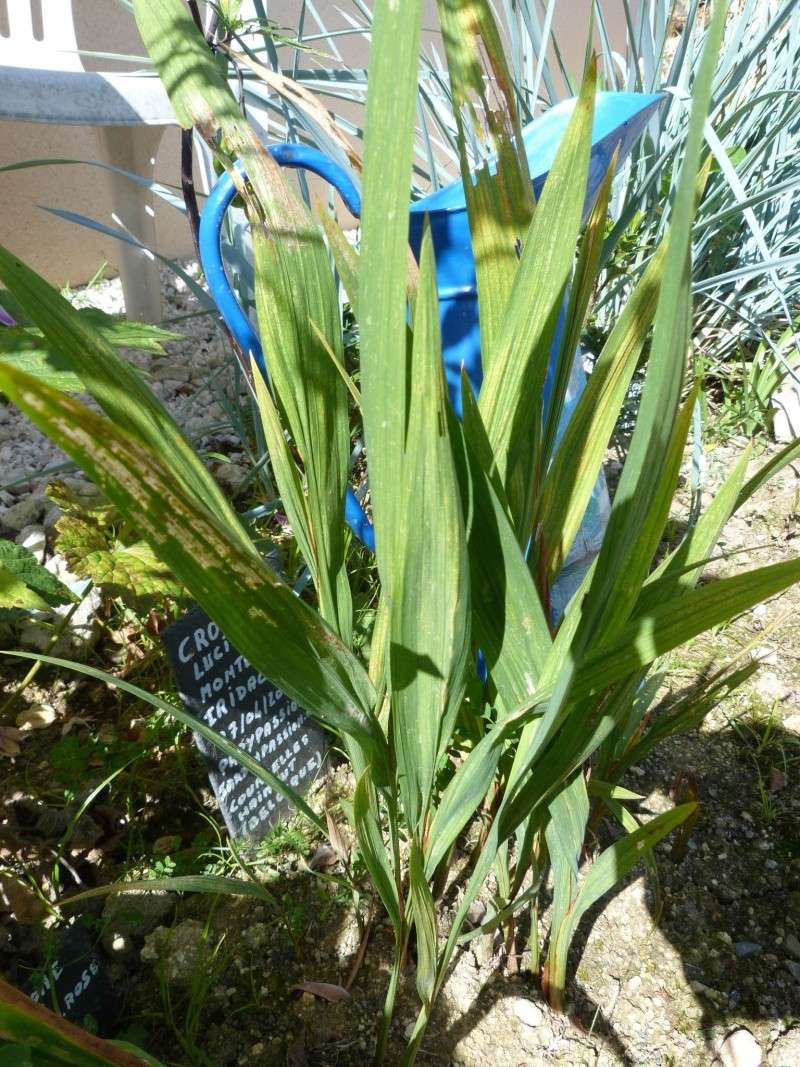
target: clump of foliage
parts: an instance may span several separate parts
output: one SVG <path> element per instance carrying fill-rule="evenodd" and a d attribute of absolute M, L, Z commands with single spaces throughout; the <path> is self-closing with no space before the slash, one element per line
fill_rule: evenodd
<path fill-rule="evenodd" d="M 110 502 L 93 487 L 80 494 L 64 482 L 56 481 L 49 483 L 47 495 L 62 513 L 56 524 L 55 548 L 64 557 L 73 573 L 82 578 L 89 579 L 106 594 L 142 609 L 168 599 L 174 600 L 181 597 L 182 589 L 169 570 L 158 558 L 150 546 Z"/>
<path fill-rule="evenodd" d="M 259 326 L 270 371 L 267 384 L 254 366 L 254 383 L 275 480 L 314 587 L 317 608 L 298 597 L 262 559 L 228 502 L 161 404 L 97 332 L 31 271 L 0 249 L 0 277 L 97 400 L 104 415 L 12 368 L 0 369 L 0 387 L 89 474 L 154 553 L 254 665 L 338 737 L 358 783 L 349 810 L 360 856 L 395 934 L 395 954 L 375 1048 L 382 1059 L 404 963 L 413 950 L 419 1012 L 402 1062 L 413 1063 L 474 901 L 491 874 L 496 882 L 495 908 L 480 931 L 503 926 L 512 945 L 520 912 L 535 906 L 548 870 L 554 885 L 547 949 L 533 960 L 552 1004 L 563 1006 L 570 944 L 585 912 L 669 833 L 694 816 L 691 801 L 638 825 L 618 784 L 622 774 L 666 737 L 694 726 L 751 668 L 721 667 L 666 717 L 648 714 L 655 686 L 644 681 L 661 655 L 800 580 L 800 561 L 777 563 L 701 585 L 697 581 L 727 519 L 799 449 L 793 444 L 746 481 L 747 450 L 704 514 L 656 566 L 698 392 L 686 369 L 691 327 L 691 228 L 706 169 L 701 168 L 703 131 L 727 4 L 717 3 L 710 22 L 668 231 L 619 313 L 564 437 L 555 436 L 575 343 L 559 348 L 552 401 L 544 410 L 542 388 L 566 291 L 565 337 L 579 337 L 595 282 L 611 177 L 581 237 L 595 87 L 592 64 L 540 199 L 533 203 L 515 103 L 489 3 L 439 0 L 476 258 L 485 380 L 478 402 L 464 389 L 464 424 L 454 418 L 443 381 L 433 247 L 425 235 L 417 279 L 409 280 L 407 198 L 412 163 L 421 9 L 419 0 L 376 2 L 365 145 L 361 252 L 332 241 L 360 331 L 360 394 L 381 590 L 366 662 L 353 647 L 353 604 L 342 517 L 349 454 L 348 390 L 341 374 L 342 336 L 337 289 L 320 232 L 250 128 L 181 0 L 134 0 L 140 31 L 183 125 L 197 129 L 238 182 L 252 227 Z M 576 535 L 626 393 L 648 337 L 650 342 L 639 409 L 600 555 L 558 625 L 551 618 L 549 592 Z M 331 828 L 299 796 L 225 738 L 199 723 L 197 730 L 286 797 L 326 836 Z M 481 828 L 453 909 L 443 914 L 443 893 L 454 850 L 477 820 Z M 498 173 L 468 173 L 468 123 L 477 128 L 498 159 Z M 621 820 L 623 835 L 597 853 L 592 829 L 607 812 Z M 497 97 L 489 99 L 483 62 L 489 62 Z M 486 665 L 485 685 L 476 678 L 476 650 Z M 140 694 L 179 719 L 186 714 Z M 249 181 L 232 170 L 241 160 Z"/>

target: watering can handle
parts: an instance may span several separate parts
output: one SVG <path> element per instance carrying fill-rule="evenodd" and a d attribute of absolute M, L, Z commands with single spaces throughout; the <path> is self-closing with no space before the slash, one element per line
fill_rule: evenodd
<path fill-rule="evenodd" d="M 265 368 L 263 353 L 257 334 L 231 288 L 224 267 L 221 248 L 221 228 L 226 211 L 237 194 L 237 188 L 227 171 L 220 176 L 207 199 L 202 215 L 199 236 L 201 263 L 213 298 L 224 320 L 244 352 L 251 353 L 261 368 Z M 330 183 L 340 194 L 345 205 L 354 217 L 360 218 L 361 201 L 359 192 L 347 173 L 319 150 L 296 144 L 280 144 L 267 147 L 269 152 L 278 165 L 311 171 Z M 371 550 L 375 549 L 374 531 L 351 487 L 347 487 L 345 502 L 345 520 L 355 535 Z M 242 165 L 237 165 L 241 174 L 246 177 Z"/>

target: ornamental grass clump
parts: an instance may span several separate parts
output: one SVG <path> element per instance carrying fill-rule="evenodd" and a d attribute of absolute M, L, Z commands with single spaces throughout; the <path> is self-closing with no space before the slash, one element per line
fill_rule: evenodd
<path fill-rule="evenodd" d="M 337 289 L 322 234 L 248 126 L 182 0 L 134 0 L 140 31 L 183 125 L 198 130 L 239 183 L 253 231 L 259 325 L 270 382 L 254 366 L 254 384 L 276 483 L 316 591 L 316 608 L 297 596 L 265 562 L 187 440 L 140 378 L 68 304 L 8 252 L 0 251 L 0 278 L 102 407 L 103 416 L 15 369 L 0 368 L 0 387 L 91 476 L 245 657 L 339 739 L 357 781 L 350 811 L 358 851 L 395 934 L 394 960 L 377 1037 L 377 1060 L 382 1059 L 403 964 L 413 953 L 419 1009 L 403 1062 L 412 1064 L 451 963 L 463 940 L 469 907 L 493 874 L 495 907 L 480 930 L 503 928 L 511 948 L 523 910 L 537 917 L 538 891 L 550 871 L 553 890 L 546 949 L 533 939 L 533 965 L 553 1006 L 563 1006 L 569 947 L 585 911 L 696 810 L 687 802 L 641 824 L 626 807 L 620 776 L 665 737 L 692 727 L 754 667 L 722 666 L 669 713 L 651 716 L 651 667 L 662 655 L 800 579 L 800 561 L 778 563 L 700 585 L 698 579 L 727 519 L 799 449 L 793 444 L 746 482 L 747 450 L 704 514 L 656 565 L 697 396 L 686 370 L 691 321 L 690 236 L 696 203 L 703 193 L 703 126 L 727 5 L 714 5 L 669 231 L 621 310 L 563 438 L 555 434 L 578 338 L 590 309 L 611 183 L 609 174 L 586 226 L 582 225 L 595 88 L 592 63 L 540 200 L 534 205 L 510 84 L 488 2 L 441 0 L 439 9 L 457 113 L 478 280 L 484 384 L 478 401 L 465 387 L 463 423 L 453 417 L 443 379 L 433 247 L 426 233 L 416 272 L 409 269 L 407 199 L 411 173 L 421 9 L 420 0 L 379 0 L 375 6 L 363 178 L 363 235 L 358 255 L 334 234 L 331 244 L 360 327 L 360 395 L 381 593 L 367 663 L 353 651 L 353 614 L 342 506 L 348 476 L 349 420 Z M 580 525 L 633 373 L 646 355 L 646 374 L 636 423 L 600 553 L 560 622 L 553 623 L 549 593 Z M 480 829 L 442 937 L 438 919 L 452 853 L 476 822 Z M 325 833 L 327 825 L 291 790 L 222 738 L 218 745 L 287 796 Z M 497 159 L 497 174 L 467 168 L 466 142 L 478 133 Z M 561 308 L 566 314 L 549 406 L 543 406 L 544 382 Z M 589 859 L 603 814 L 619 820 L 623 834 Z M 475 667 L 480 649 L 486 681 Z"/>

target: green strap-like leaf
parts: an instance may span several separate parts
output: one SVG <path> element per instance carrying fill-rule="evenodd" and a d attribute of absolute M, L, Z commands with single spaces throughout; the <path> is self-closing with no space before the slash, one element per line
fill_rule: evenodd
<path fill-rule="evenodd" d="M 520 262 L 493 350 L 486 354 L 487 368 L 478 402 L 498 470 L 507 490 L 510 461 L 524 456 L 526 471 L 537 467 L 533 444 L 541 424 L 542 394 L 551 341 L 564 292 L 571 274 L 585 197 L 594 103 L 595 81 L 593 70 L 587 77 L 524 239 Z M 531 487 L 523 475 L 519 493 L 526 496 Z M 516 523 L 518 519 L 512 499 L 512 513 Z"/>
<path fill-rule="evenodd" d="M 437 969 L 437 921 L 435 905 L 425 873 L 425 865 L 421 850 L 416 839 L 412 839 L 409 861 L 409 892 L 413 922 L 416 933 L 417 961 L 416 974 L 416 988 L 423 1005 L 429 1010 L 433 998 Z"/>
<path fill-rule="evenodd" d="M 748 446 L 744 450 L 738 461 L 709 506 L 676 549 L 667 555 L 658 567 L 652 572 L 644 586 L 634 610 L 634 615 L 645 614 L 656 603 L 676 594 L 680 590 L 694 586 L 700 578 L 703 562 L 708 559 L 735 507 L 745 476 L 752 449 Z"/>
<path fill-rule="evenodd" d="M 548 985 L 550 1000 L 557 1007 L 562 1007 L 568 951 L 579 922 L 592 905 L 615 885 L 663 838 L 687 819 L 696 809 L 696 804 L 690 803 L 679 806 L 658 816 L 632 833 L 628 834 L 603 851 L 589 868 L 582 882 L 574 904 L 564 917 L 559 927 L 554 929 L 548 960 Z"/>
<path fill-rule="evenodd" d="M 663 513 L 666 494 L 671 494 L 669 471 L 672 463 L 669 444 L 674 438 L 674 425 L 684 384 L 690 329 L 691 229 L 696 210 L 697 179 L 703 144 L 703 130 L 711 95 L 714 73 L 725 24 L 727 0 L 720 0 L 715 4 L 695 84 L 688 132 L 675 201 L 672 209 L 665 267 L 654 319 L 653 337 L 637 420 L 597 564 L 596 577 L 584 603 L 583 641 L 590 642 L 619 628 L 630 615 L 652 563 L 652 559 L 663 529 L 655 523 L 654 515 Z"/>
<path fill-rule="evenodd" d="M 538 555 L 545 560 L 548 584 L 552 584 L 566 559 L 585 513 L 612 433 L 643 347 L 655 309 L 664 266 L 666 245 L 662 244 L 638 282 L 611 332 L 568 424 L 545 478 L 539 512 L 540 518 Z"/>
<path fill-rule="evenodd" d="M 408 824 L 421 835 L 429 804 L 439 757 L 449 745 L 453 724 L 463 696 L 469 651 L 469 589 L 465 535 L 460 494 L 448 432 L 448 403 L 441 357 L 438 306 L 435 284 L 435 266 L 430 232 L 423 239 L 418 293 L 414 310 L 414 329 L 408 393 L 408 420 L 397 514 L 400 525 L 394 540 L 397 553 L 390 613 L 390 673 L 392 697 L 391 718 L 401 792 Z"/>
<path fill-rule="evenodd" d="M 488 445 L 471 391 L 464 390 L 464 433 L 460 436 L 455 420 L 451 420 L 454 439 L 461 445 L 456 454 L 464 501 L 470 508 L 468 544 L 475 635 L 484 656 L 489 674 L 498 692 L 501 706 L 509 707 L 524 699 L 523 694 L 535 692 L 552 640 L 538 593 L 509 518 L 485 468 Z"/>
<path fill-rule="evenodd" d="M 402 926 L 402 913 L 397 884 L 380 827 L 377 803 L 370 779 L 370 771 L 367 767 L 358 780 L 353 799 L 353 819 L 363 860 L 375 887 L 383 903 L 393 927 L 398 937 Z"/>
<path fill-rule="evenodd" d="M 370 754 L 377 777 L 386 774 L 385 741 L 373 716 L 374 692 L 360 663 L 308 605 L 296 596 L 256 554 L 242 547 L 215 518 L 177 484 L 168 462 L 70 397 L 60 394 L 17 372 L 0 368 L 0 385 L 36 423 L 85 470 L 215 621 L 235 648 L 302 707 L 334 730 L 353 737 Z"/>
<path fill-rule="evenodd" d="M 504 50 L 490 3 L 485 0 L 439 0 L 438 7 L 447 61 L 453 113 L 457 125 L 462 182 L 465 191 L 480 310 L 480 330 L 484 372 L 494 354 L 494 344 L 517 271 L 519 243 L 529 227 L 534 208 L 532 187 L 517 114 L 516 100 Z M 467 144 L 478 143 L 481 157 L 473 172 L 469 170 Z"/>
<path fill-rule="evenodd" d="M 378 566 L 386 596 L 393 595 L 394 540 L 400 525 L 400 458 L 404 450 L 407 378 L 406 295 L 408 252 L 408 194 L 410 186 L 417 84 L 421 0 L 376 0 L 374 7 L 364 150 L 362 232 L 359 285 L 361 384 L 364 431 L 368 457 Z"/>
<path fill-rule="evenodd" d="M 186 438 L 161 403 L 148 388 L 136 370 L 122 358 L 86 317 L 7 249 L 0 247 L 0 277 L 30 318 L 41 330 L 49 345 L 67 364 L 115 424 L 155 451 L 168 456 L 175 481 L 212 512 L 244 550 L 254 551 L 234 511 L 210 474 L 193 451 Z"/>

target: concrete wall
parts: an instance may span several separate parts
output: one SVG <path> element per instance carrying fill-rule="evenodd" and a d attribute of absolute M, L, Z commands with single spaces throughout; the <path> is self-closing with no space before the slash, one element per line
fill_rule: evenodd
<path fill-rule="evenodd" d="M 0 174 L 0 243 L 7 245 L 57 285 L 86 281 L 106 261 L 112 274 L 118 258 L 118 242 L 44 213 L 37 205 L 53 206 L 84 214 L 113 225 L 108 179 L 100 169 L 83 166 L 48 167 Z M 0 123 L 0 166 L 30 158 L 103 159 L 102 138 L 92 128 Z M 72 4 L 79 48 L 139 55 L 144 51 L 131 16 L 116 0 L 38 0 L 47 4 Z M 580 70 L 584 53 L 590 0 L 560 0 L 556 17 L 558 38 L 566 42 L 567 63 L 574 70 Z M 158 251 L 170 257 L 191 256 L 191 243 L 183 216 L 158 199 L 155 204 Z M 179 185 L 178 132 L 174 127 L 166 132 L 157 156 L 156 177 L 166 184 Z M 355 66 L 367 67 L 368 43 L 364 37 L 336 39 L 345 61 Z M 281 26 L 296 27 L 299 4 L 294 0 L 280 0 L 266 5 L 271 18 Z M 318 6 L 329 29 L 347 24 L 336 12 L 337 0 L 318 0 Z M 607 4 L 614 14 L 616 47 L 624 48 L 624 25 L 621 0 Z M 436 33 L 435 1 L 426 0 L 424 22 L 426 37 Z M 85 57 L 85 69 L 125 69 L 131 66 Z M 32 0 L 0 0 L 0 34 L 9 5 L 29 4 Z M 310 31 L 307 15 L 306 33 Z"/>

